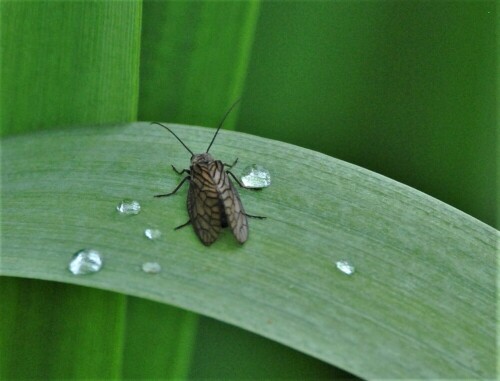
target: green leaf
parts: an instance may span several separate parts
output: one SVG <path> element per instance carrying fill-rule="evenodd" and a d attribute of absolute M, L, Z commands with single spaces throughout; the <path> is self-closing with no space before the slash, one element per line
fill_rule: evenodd
<path fill-rule="evenodd" d="M 127 331 L 125 336 L 122 379 L 171 379 L 175 380 L 186 379 L 191 363 L 199 316 L 184 310 L 138 298 L 127 298 L 127 314 L 126 324 Z"/>
<path fill-rule="evenodd" d="M 1 358 L 0 379 L 42 379 L 73 378 L 116 379 L 121 372 L 123 338 L 126 298 L 117 294 L 110 297 L 109 293 L 100 290 L 26 279 L 2 278 L 1 282 L 2 290 L 0 337 L 0 354 Z M 2 247 L 2 263 L 5 253 L 6 247 Z M 99 356 L 95 355 L 95 350 L 99 348 Z"/>
<path fill-rule="evenodd" d="M 216 125 L 222 115 L 232 103 L 241 97 L 254 35 L 260 7 L 260 1 L 229 2 L 176 2 L 146 1 L 144 5 L 144 19 L 142 39 L 139 120 L 168 120 L 168 122 L 201 125 Z M 231 129 L 237 113 L 233 112 L 225 123 L 225 129 Z"/>
<path fill-rule="evenodd" d="M 0 123 L 3 134 L 29 130 L 53 128 L 64 125 L 126 122 L 136 120 L 137 114 L 139 75 L 138 71 L 139 63 L 141 19 L 141 3 L 137 1 L 114 2 L 96 1 L 63 2 L 53 1 L 6 1 L 1 3 L 1 50 L 2 60 L 1 69 L 2 87 L 0 102 L 1 108 Z"/>
<path fill-rule="evenodd" d="M 284 143 L 228 131 L 221 133 L 211 152 L 222 161 L 240 160 L 235 172 L 252 163 L 264 164 L 272 173 L 273 185 L 261 191 L 240 191 L 240 195 L 248 213 L 268 216 L 266 220 L 250 220 L 250 240 L 240 247 L 228 231 L 211 247 L 202 246 L 189 226 L 178 231 L 171 230 L 186 221 L 185 189 L 167 199 L 154 199 L 152 195 L 172 190 L 181 179 L 168 166 L 187 167 L 189 158 L 183 147 L 163 130 L 141 123 L 103 128 L 86 128 L 43 133 L 3 139 L 2 251 L 0 275 L 43 279 L 85 285 L 166 303 L 210 316 L 268 337 L 366 378 L 494 378 L 496 362 L 495 347 L 495 270 L 497 231 L 457 210 L 422 193 L 377 174 L 318 153 Z M 106 265 L 100 273 L 84 277 L 73 276 L 66 268 L 72 254 L 87 246 L 101 251 Z M 214 131 L 205 128 L 171 126 L 194 151 L 204 150 Z M 143 209 L 138 216 L 119 216 L 114 207 L 124 197 L 140 200 Z M 351 277 L 336 270 L 335 262 L 346 258 L 357 268 Z M 158 261 L 164 269 L 154 276 L 139 270 L 144 261 Z M 149 241 L 142 235 L 145 228 L 154 226 L 165 233 L 159 241 Z"/>

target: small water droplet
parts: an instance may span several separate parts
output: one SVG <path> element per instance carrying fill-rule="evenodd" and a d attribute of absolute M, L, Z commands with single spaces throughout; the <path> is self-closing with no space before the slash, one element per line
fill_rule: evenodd
<path fill-rule="evenodd" d="M 103 262 L 100 254 L 98 251 L 91 249 L 84 249 L 74 254 L 68 266 L 69 271 L 75 275 L 84 275 L 93 273 L 98 272 L 102 268 Z"/>
<path fill-rule="evenodd" d="M 155 240 L 161 237 L 162 234 L 160 230 L 156 229 L 148 228 L 149 229 L 145 229 L 144 234 L 147 238 L 151 240 Z"/>
<path fill-rule="evenodd" d="M 117 206 L 116 208 L 118 212 L 124 215 L 136 215 L 140 213 L 141 209 L 139 202 L 131 199 L 123 199 Z"/>
<path fill-rule="evenodd" d="M 244 186 L 250 188 L 263 188 L 267 187 L 271 185 L 271 175 L 267 169 L 257 164 L 252 164 L 254 165 L 249 166 L 244 169 L 242 173 L 241 180 Z"/>
<path fill-rule="evenodd" d="M 348 275 L 352 275 L 355 271 L 355 267 L 349 261 L 345 260 L 339 260 L 341 261 L 337 261 L 336 264 L 337 269 L 344 273 Z"/>
<path fill-rule="evenodd" d="M 160 270 L 162 269 L 160 264 L 156 262 L 146 262 L 142 264 L 142 269 L 145 273 L 152 274 L 157 274 L 162 271 Z"/>

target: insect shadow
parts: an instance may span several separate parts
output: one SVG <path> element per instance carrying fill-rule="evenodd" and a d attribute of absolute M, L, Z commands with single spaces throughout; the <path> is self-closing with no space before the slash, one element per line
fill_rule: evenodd
<path fill-rule="evenodd" d="M 187 174 L 171 193 L 155 195 L 155 197 L 167 197 L 176 193 L 187 180 L 189 187 L 187 199 L 187 205 L 189 220 L 185 223 L 175 228 L 176 230 L 188 225 L 192 224 L 196 234 L 203 244 L 207 246 L 211 245 L 218 237 L 223 228 L 229 227 L 237 241 L 242 244 L 248 239 L 249 230 L 247 217 L 262 219 L 267 217 L 250 215 L 245 212 L 237 190 L 234 186 L 229 176 L 231 176 L 238 185 L 243 188 L 255 190 L 255 188 L 245 187 L 230 170 L 237 164 L 238 158 L 230 165 L 226 164 L 219 160 L 216 160 L 208 153 L 218 133 L 227 117 L 240 100 L 237 100 L 228 110 L 223 117 L 205 153 L 194 154 L 175 133 L 166 126 L 158 122 L 151 122 L 166 129 L 191 153 L 190 168 L 180 171 L 172 165 L 173 170 L 178 174 Z"/>

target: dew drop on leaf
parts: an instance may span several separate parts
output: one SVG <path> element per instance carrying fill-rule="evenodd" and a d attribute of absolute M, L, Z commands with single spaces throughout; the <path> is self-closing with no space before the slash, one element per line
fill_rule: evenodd
<path fill-rule="evenodd" d="M 74 254 L 68 266 L 69 271 L 75 275 L 85 275 L 94 273 L 98 272 L 102 268 L 103 262 L 100 254 L 98 251 L 91 249 L 83 249 Z"/>
<path fill-rule="evenodd" d="M 141 209 L 139 202 L 131 199 L 124 199 L 117 205 L 116 209 L 120 214 L 125 215 L 136 215 L 140 213 Z"/>
<path fill-rule="evenodd" d="M 336 264 L 337 269 L 347 275 L 351 275 L 354 274 L 355 270 L 355 268 L 353 264 L 346 260 L 339 260 L 341 261 L 337 261 Z"/>
<path fill-rule="evenodd" d="M 244 186 L 250 188 L 263 188 L 267 187 L 271 185 L 271 175 L 267 169 L 257 164 L 252 164 L 254 165 L 249 166 L 244 169 L 242 173 L 241 180 Z"/>
<path fill-rule="evenodd" d="M 162 271 L 160 270 L 162 269 L 160 264 L 156 262 L 146 262 L 142 264 L 142 271 L 149 274 L 157 274 Z"/>
<path fill-rule="evenodd" d="M 145 228 L 144 234 L 147 238 L 151 240 L 155 240 L 161 237 L 162 234 L 161 231 L 157 229 L 147 228 L 146 230 Z"/>

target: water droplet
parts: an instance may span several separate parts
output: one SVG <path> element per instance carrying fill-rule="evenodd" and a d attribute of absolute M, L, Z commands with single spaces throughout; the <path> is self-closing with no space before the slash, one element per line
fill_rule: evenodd
<path fill-rule="evenodd" d="M 162 234 L 160 230 L 156 229 L 148 228 L 149 229 L 145 229 L 144 234 L 147 238 L 151 240 L 155 240 L 161 237 Z"/>
<path fill-rule="evenodd" d="M 342 261 L 337 261 L 336 264 L 337 269 L 344 273 L 348 275 L 352 275 L 355 271 L 355 267 L 350 262 L 345 260 L 340 260 Z"/>
<path fill-rule="evenodd" d="M 160 264 L 156 262 L 146 262 L 142 264 L 142 269 L 145 273 L 152 274 L 157 274 L 162 271 L 160 270 L 162 269 Z"/>
<path fill-rule="evenodd" d="M 118 204 L 116 208 L 118 212 L 124 215 L 137 215 L 141 211 L 141 207 L 138 201 L 137 201 L 130 199 L 124 199 Z"/>
<path fill-rule="evenodd" d="M 84 275 L 93 273 L 98 272 L 102 268 L 103 262 L 100 254 L 98 251 L 91 249 L 84 249 L 74 254 L 68 266 L 69 271 L 75 275 Z"/>
<path fill-rule="evenodd" d="M 247 167 L 243 170 L 241 178 L 242 183 L 247 187 L 252 188 L 263 188 L 267 187 L 271 185 L 271 175 L 267 169 L 257 164 L 252 165 Z"/>

